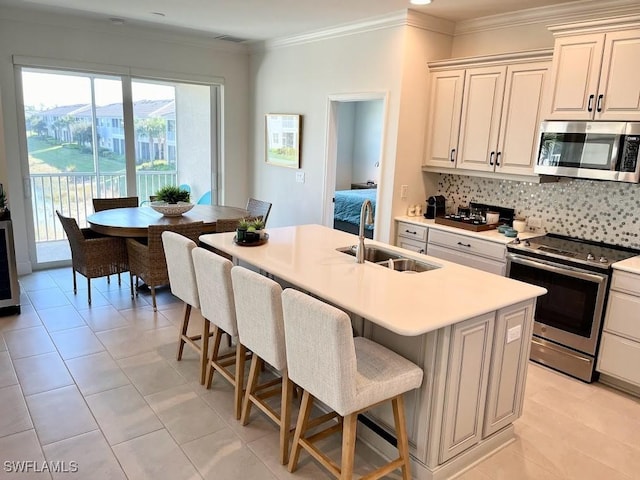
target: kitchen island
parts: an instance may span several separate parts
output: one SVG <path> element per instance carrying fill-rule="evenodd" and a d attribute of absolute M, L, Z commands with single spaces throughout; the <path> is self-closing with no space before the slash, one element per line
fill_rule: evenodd
<path fill-rule="evenodd" d="M 427 479 L 448 478 L 514 439 L 512 422 L 521 415 L 536 297 L 545 294 L 544 289 L 374 241 L 366 243 L 435 265 L 435 269 L 419 273 L 400 272 L 369 262 L 357 264 L 354 257 L 337 250 L 357 243 L 357 236 L 316 225 L 268 229 L 269 240 L 262 246 L 240 246 L 235 244 L 233 233 L 202 235 L 201 241 L 351 313 L 356 332 L 388 347 L 421 366 L 425 374 L 422 387 L 406 395 L 407 424 L 415 477 Z M 372 430 L 389 430 L 393 417 L 389 409 L 380 407 L 368 414 Z M 391 457 L 391 447 L 370 429 L 361 428 L 358 435 Z"/>

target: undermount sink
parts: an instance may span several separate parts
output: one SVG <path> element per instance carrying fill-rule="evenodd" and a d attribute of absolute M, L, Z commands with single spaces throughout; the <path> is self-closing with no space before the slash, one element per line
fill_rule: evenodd
<path fill-rule="evenodd" d="M 440 268 L 440 266 L 410 258 L 404 257 L 399 253 L 372 246 L 365 246 L 364 258 L 365 260 L 400 272 L 419 273 L 428 271 Z M 355 257 L 357 245 L 339 248 L 336 250 Z"/>

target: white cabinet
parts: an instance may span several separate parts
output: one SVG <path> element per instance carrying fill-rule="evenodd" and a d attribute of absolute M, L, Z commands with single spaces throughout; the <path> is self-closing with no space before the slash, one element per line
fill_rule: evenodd
<path fill-rule="evenodd" d="M 607 307 L 597 366 L 598 371 L 622 382 L 627 382 L 637 389 L 640 388 L 640 344 L 640 275 L 615 270 L 613 276 Z"/>
<path fill-rule="evenodd" d="M 558 37 L 555 42 L 551 82 L 551 105 L 548 119 L 567 120 L 601 120 L 640 121 L 640 84 L 637 67 L 640 56 L 640 28 L 625 30 L 563 36 Z"/>
<path fill-rule="evenodd" d="M 427 233 L 428 229 L 427 227 L 406 222 L 398 222 L 397 227 L 396 246 L 424 254 L 426 251 Z"/>
<path fill-rule="evenodd" d="M 551 63 L 543 55 L 525 60 L 521 57 L 508 60 L 493 57 L 478 59 L 480 66 L 466 64 L 464 69 L 438 71 L 437 68 L 448 68 L 448 62 L 436 62 L 428 64 L 436 70 L 431 76 L 430 112 L 426 136 L 426 150 L 424 163 L 426 167 L 452 168 L 481 172 L 492 172 L 508 174 L 532 175 L 536 154 L 538 128 L 543 113 L 547 111 L 545 90 Z M 461 66 L 453 61 L 454 66 Z"/>
<path fill-rule="evenodd" d="M 427 247 L 427 255 L 432 256 L 492 273 L 504 276 L 506 272 L 506 246 L 502 244 L 494 242 L 479 239 L 460 234 L 431 229 L 429 236 Z"/>

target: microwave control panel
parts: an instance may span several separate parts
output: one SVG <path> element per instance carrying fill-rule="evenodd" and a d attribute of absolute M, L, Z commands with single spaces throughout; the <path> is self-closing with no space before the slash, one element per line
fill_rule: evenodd
<path fill-rule="evenodd" d="M 635 172 L 637 167 L 640 143 L 640 135 L 627 135 L 623 137 L 624 139 L 623 150 L 621 160 L 620 171 L 627 172 Z"/>

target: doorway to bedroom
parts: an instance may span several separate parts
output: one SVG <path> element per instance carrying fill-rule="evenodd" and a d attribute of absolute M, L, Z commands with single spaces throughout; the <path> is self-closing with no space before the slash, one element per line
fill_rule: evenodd
<path fill-rule="evenodd" d="M 374 207 L 374 216 L 381 170 L 382 144 L 386 94 L 377 94 L 373 93 L 329 97 L 329 121 L 327 175 L 327 201 L 325 211 L 325 225 L 351 233 L 358 234 L 362 202 L 369 199 Z M 375 227 L 375 223 L 365 228 L 365 237 L 373 239 Z"/>

